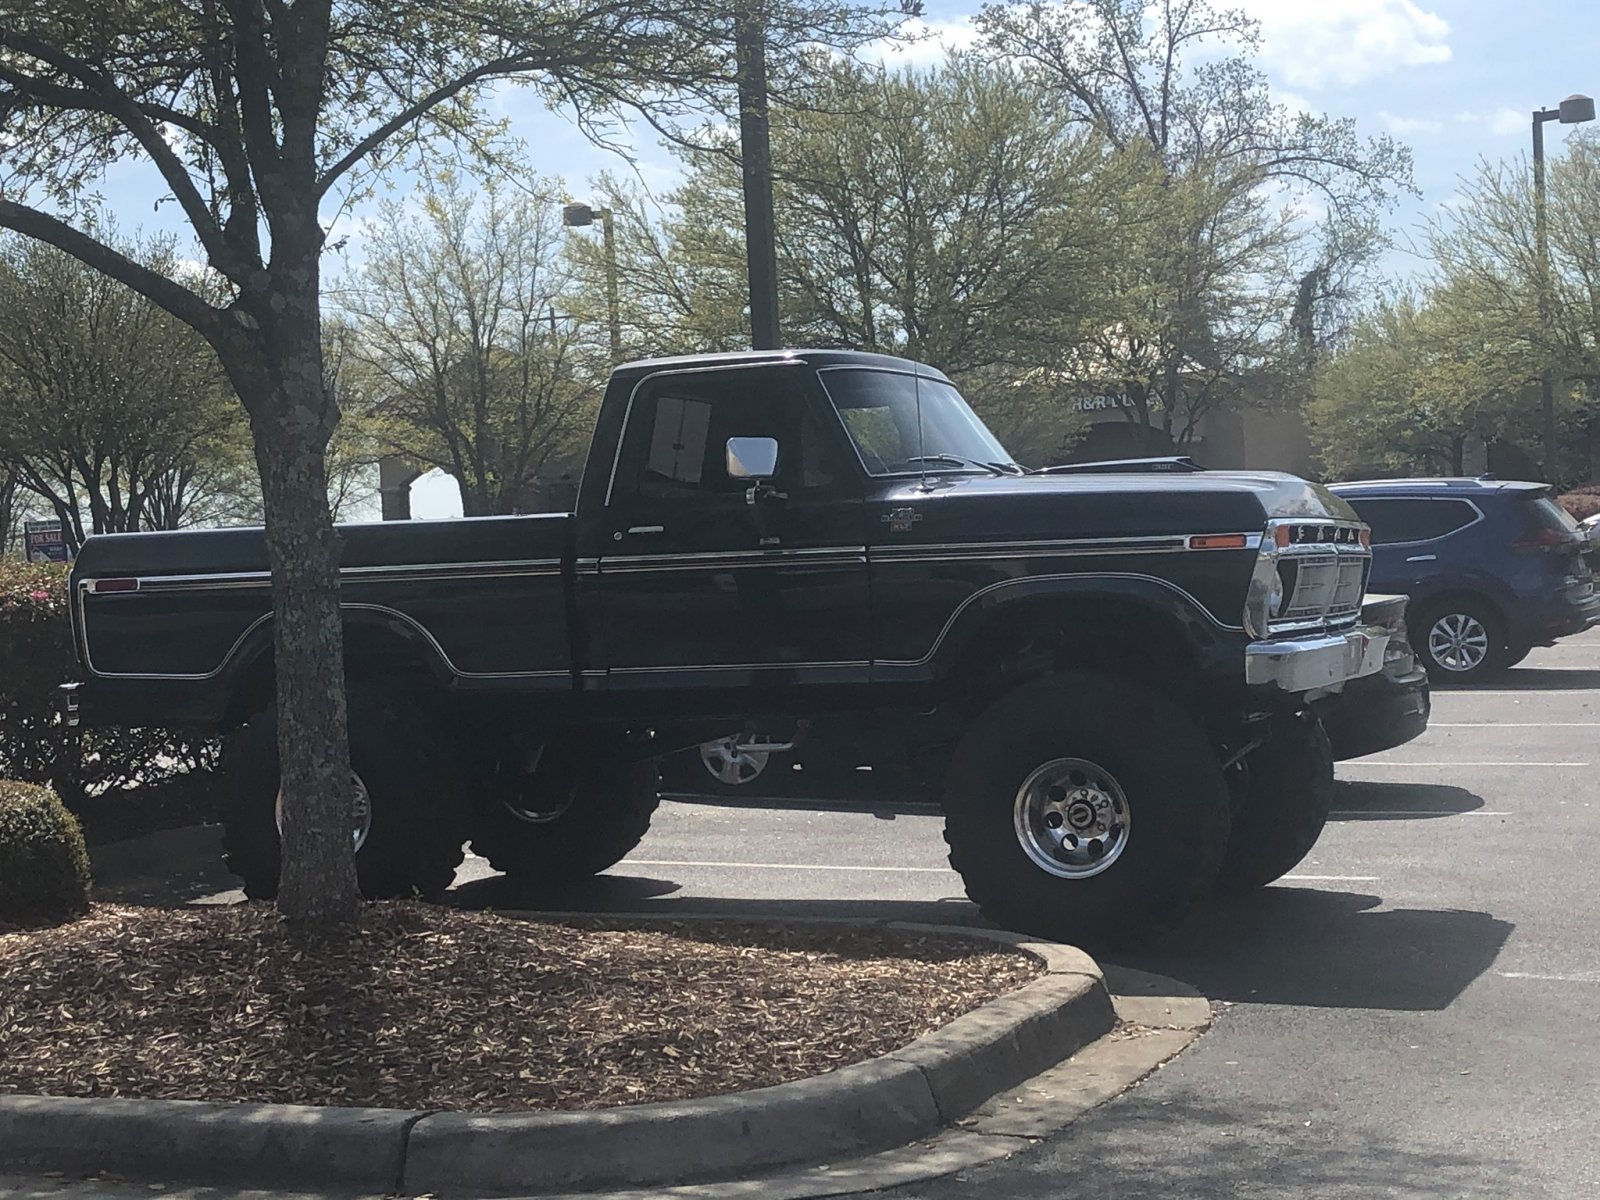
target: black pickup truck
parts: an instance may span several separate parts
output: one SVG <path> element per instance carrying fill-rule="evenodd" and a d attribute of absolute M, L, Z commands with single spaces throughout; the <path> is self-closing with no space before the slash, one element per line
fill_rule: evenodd
<path fill-rule="evenodd" d="M 1258 887 L 1292 868 L 1320 834 L 1332 789 L 1331 756 L 1313 704 L 1383 665 L 1387 634 L 1359 621 L 1370 558 L 1367 533 L 1348 506 L 1320 487 L 1280 473 L 1033 473 L 1017 465 L 940 371 L 894 358 L 846 351 L 792 351 L 654 360 L 621 366 L 609 382 L 573 513 L 344 527 L 342 564 L 358 875 L 371 896 L 446 887 L 466 841 L 503 871 L 550 885 L 607 869 L 638 844 L 657 802 L 656 758 L 722 735 L 824 713 L 897 714 L 941 760 L 950 862 L 990 918 L 1044 935 L 1103 942 L 1173 918 L 1209 889 Z M 95 536 L 82 549 L 73 574 L 73 613 L 84 678 L 67 699 L 75 721 L 196 726 L 226 733 L 228 859 L 252 896 L 272 895 L 278 881 L 277 776 L 269 574 L 259 529 Z"/>

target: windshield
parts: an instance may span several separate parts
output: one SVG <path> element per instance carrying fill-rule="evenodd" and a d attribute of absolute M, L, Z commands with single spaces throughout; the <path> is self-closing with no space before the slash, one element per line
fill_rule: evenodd
<path fill-rule="evenodd" d="M 820 376 L 869 474 L 878 475 L 998 468 L 1017 469 L 1010 455 L 974 413 L 954 386 L 942 380 L 862 367 L 824 370 Z"/>

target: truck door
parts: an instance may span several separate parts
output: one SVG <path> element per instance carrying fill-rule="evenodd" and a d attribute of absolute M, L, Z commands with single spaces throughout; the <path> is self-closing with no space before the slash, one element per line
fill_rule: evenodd
<path fill-rule="evenodd" d="M 870 666 L 867 576 L 861 482 L 848 467 L 841 432 L 822 419 L 813 376 L 799 364 L 768 363 L 760 366 L 665 371 L 644 378 L 632 395 L 608 493 L 599 566 L 603 648 L 609 687 L 800 686 L 866 682 Z M 728 475 L 725 445 L 733 437 L 773 437 L 779 447 L 776 477 L 753 497 L 750 481 Z"/>

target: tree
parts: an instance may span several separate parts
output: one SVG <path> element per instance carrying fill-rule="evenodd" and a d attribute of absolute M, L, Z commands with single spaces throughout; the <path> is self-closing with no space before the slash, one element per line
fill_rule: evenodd
<path fill-rule="evenodd" d="M 43 500 L 77 544 L 88 534 L 174 528 L 215 518 L 234 504 L 241 486 L 250 490 L 241 470 L 249 441 L 242 414 L 232 402 L 213 351 L 196 334 L 145 297 L 63 253 L 37 242 L 7 239 L 0 250 L 0 380 L 0 461 L 15 484 Z M 172 241 L 124 242 L 108 233 L 104 237 L 130 259 L 169 278 L 178 272 Z"/>
<path fill-rule="evenodd" d="M 1039 341 L 1060 339 L 1097 308 L 1099 274 L 1118 240 L 1102 200 L 1120 185 L 1119 170 L 1092 132 L 1072 130 L 1050 95 L 1005 66 L 958 55 L 926 71 L 897 71 L 847 62 L 818 61 L 812 83 L 771 114 L 778 255 L 786 338 L 793 344 L 847 347 L 908 356 L 950 372 L 995 425 L 1051 452 L 1072 421 L 1055 390 L 1032 376 Z M 619 215 L 620 255 L 633 286 L 624 322 L 632 341 L 656 338 L 683 349 L 728 349 L 745 339 L 741 178 L 730 134 L 682 152 L 691 169 L 663 221 L 652 221 L 638 199 L 612 189 L 607 202 Z M 588 247 L 580 252 L 593 292 L 599 256 Z"/>
<path fill-rule="evenodd" d="M 1534 384 L 1545 369 L 1551 370 L 1557 383 L 1557 414 L 1566 434 L 1555 473 L 1560 481 L 1600 472 L 1600 137 L 1588 132 L 1568 139 L 1567 154 L 1548 164 L 1548 210 L 1550 226 L 1549 318 L 1540 313 L 1541 268 L 1535 234 L 1535 206 L 1530 172 L 1525 159 L 1483 164 L 1463 190 L 1460 202 L 1432 224 L 1429 241 L 1436 265 L 1436 289 L 1470 290 L 1475 298 L 1475 318 L 1494 340 L 1514 353 L 1524 384 Z"/>
<path fill-rule="evenodd" d="M 77 0 L 0 0 L 0 139 L 8 157 L 0 226 L 52 244 L 140 292 L 199 332 L 211 344 L 250 418 L 273 578 L 275 660 L 283 809 L 283 865 L 279 907 L 293 919 L 342 923 L 354 919 L 357 897 L 345 806 L 350 779 L 338 586 L 339 545 L 329 517 L 327 448 L 340 415 L 325 383 L 321 315 L 322 208 L 354 199 L 378 172 L 441 140 L 491 156 L 500 146 L 481 101 L 496 80 L 519 80 L 574 108 L 589 128 L 628 103 L 662 123 L 724 105 L 732 80 L 733 13 L 720 4 L 650 0 L 518 4 L 500 0 L 459 0 L 443 5 L 394 0 L 150 0 L 120 6 Z M 107 244 L 84 219 L 89 186 L 111 164 L 131 155 L 154 166 L 226 291 L 220 300 L 144 266 Z M 846 48 L 887 31 L 876 9 L 842 0 L 767 0 L 762 9 L 776 47 L 824 42 Z"/>
<path fill-rule="evenodd" d="M 1059 369 L 1082 386 L 1113 393 L 1152 446 L 1190 439 L 1207 411 L 1253 392 L 1278 392 L 1318 336 L 1314 324 L 1338 310 L 1342 277 L 1373 253 L 1376 213 L 1411 182 L 1410 153 L 1389 138 L 1361 140 L 1351 120 L 1291 112 L 1272 98 L 1267 79 L 1249 60 L 1259 42 L 1259 24 L 1238 10 L 1218 10 L 1206 0 L 1170 0 L 1152 7 L 1139 0 L 1089 0 L 1072 6 L 1015 0 L 986 4 L 975 22 L 987 50 L 1017 63 L 1028 76 L 1051 91 L 1069 119 L 1095 129 L 1117 150 L 1142 162 L 1143 184 L 1123 192 L 1134 234 L 1124 242 L 1111 293 L 1123 299 L 1120 310 L 1082 346 L 1068 352 Z M 1323 238 L 1301 215 L 1301 196 L 1312 197 L 1330 210 Z"/>
<path fill-rule="evenodd" d="M 1524 347 L 1504 338 L 1493 315 L 1486 312 L 1484 292 L 1469 283 L 1459 282 L 1380 303 L 1356 325 L 1348 344 L 1317 367 L 1313 398 L 1308 407 L 1312 435 L 1326 470 L 1339 477 L 1361 474 L 1464 474 L 1468 442 L 1528 442 L 1537 437 L 1537 411 L 1528 403 L 1529 361 Z"/>
<path fill-rule="evenodd" d="M 340 300 L 353 329 L 352 352 L 368 373 L 366 410 L 374 419 L 373 436 L 390 450 L 457 479 L 466 516 L 537 511 L 540 478 L 553 457 L 588 432 L 598 393 L 593 355 L 586 361 L 580 327 L 561 311 L 569 277 L 561 242 L 560 191 L 551 183 L 534 179 L 520 195 L 493 184 L 477 195 L 457 176 L 447 175 L 416 197 L 417 216 L 400 204 L 384 204 L 377 230 L 365 245 L 365 263 Z"/>

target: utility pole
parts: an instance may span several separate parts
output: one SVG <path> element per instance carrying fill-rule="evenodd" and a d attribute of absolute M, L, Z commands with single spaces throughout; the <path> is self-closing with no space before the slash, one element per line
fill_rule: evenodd
<path fill-rule="evenodd" d="M 752 344 L 754 349 L 778 349 L 781 344 L 778 297 L 766 58 L 767 29 L 761 0 L 746 0 L 737 15 L 736 46 L 741 153 Z"/>

